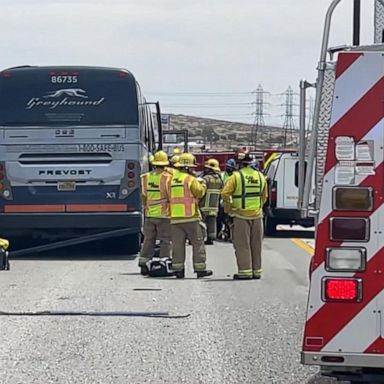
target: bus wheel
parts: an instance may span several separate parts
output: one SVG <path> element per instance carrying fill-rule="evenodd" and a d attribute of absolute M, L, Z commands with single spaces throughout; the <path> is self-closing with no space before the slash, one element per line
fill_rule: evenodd
<path fill-rule="evenodd" d="M 276 229 L 277 223 L 271 218 L 266 215 L 264 217 L 264 229 L 265 233 L 267 236 L 271 236 L 276 234 Z"/>

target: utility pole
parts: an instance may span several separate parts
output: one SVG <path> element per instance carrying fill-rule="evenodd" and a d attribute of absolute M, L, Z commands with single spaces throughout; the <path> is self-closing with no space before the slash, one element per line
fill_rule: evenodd
<path fill-rule="evenodd" d="M 309 102 L 309 106 L 308 111 L 309 112 L 306 127 L 306 133 L 305 138 L 306 142 L 308 142 L 312 128 L 313 122 L 314 104 L 314 98 L 311 96 L 310 95 L 308 102 Z"/>
<path fill-rule="evenodd" d="M 259 84 L 257 88 L 253 93 L 255 94 L 255 99 L 254 103 L 255 105 L 254 120 L 251 131 L 251 139 L 250 141 L 255 150 L 258 142 L 259 134 L 261 128 L 265 127 L 265 123 L 264 116 L 265 116 L 264 109 L 265 104 L 264 99 L 264 95 L 268 92 L 264 92 L 263 87 Z"/>
<path fill-rule="evenodd" d="M 286 147 L 288 143 L 292 143 L 297 144 L 297 138 L 295 133 L 294 114 L 293 109 L 296 104 L 294 102 L 294 93 L 290 85 L 284 94 L 285 96 L 285 103 L 282 105 L 285 106 L 284 122 L 283 125 L 284 133 L 284 137 L 283 146 Z"/>

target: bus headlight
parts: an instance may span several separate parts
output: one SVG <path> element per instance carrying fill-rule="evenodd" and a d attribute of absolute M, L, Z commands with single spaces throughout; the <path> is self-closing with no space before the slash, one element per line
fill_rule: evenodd
<path fill-rule="evenodd" d="M 127 188 L 122 188 L 120 192 L 122 196 L 127 196 L 129 192 Z"/>
<path fill-rule="evenodd" d="M 11 192 L 7 189 L 3 191 L 3 195 L 5 198 L 9 198 L 11 196 Z"/>

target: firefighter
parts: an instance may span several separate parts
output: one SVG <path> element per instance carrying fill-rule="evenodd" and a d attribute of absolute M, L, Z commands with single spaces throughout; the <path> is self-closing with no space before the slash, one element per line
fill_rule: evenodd
<path fill-rule="evenodd" d="M 204 180 L 207 188 L 206 193 L 199 203 L 201 214 L 202 212 L 203 220 L 207 228 L 207 238 L 205 244 L 212 245 L 217 235 L 217 218 L 219 210 L 220 198 L 220 194 L 223 187 L 223 182 L 220 175 L 220 169 L 218 160 L 212 158 L 206 161 L 204 167 L 204 172 L 200 177 Z"/>
<path fill-rule="evenodd" d="M 231 236 L 229 224 L 229 219 L 227 214 L 225 214 L 223 206 L 222 201 L 220 203 L 219 212 L 217 218 L 217 238 L 224 240 L 229 240 Z M 226 163 L 225 171 L 221 172 L 221 178 L 223 182 L 224 186 L 226 182 L 236 169 L 237 165 L 235 159 L 228 159 Z"/>
<path fill-rule="evenodd" d="M 206 255 L 203 231 L 200 223 L 201 217 L 198 205 L 198 200 L 204 196 L 206 189 L 205 184 L 199 182 L 193 174 L 193 169 L 196 168 L 196 159 L 191 153 L 184 153 L 180 155 L 179 162 L 175 164 L 176 169 L 169 180 L 167 189 L 170 206 L 172 241 L 172 267 L 177 278 L 184 278 L 185 274 L 185 254 L 186 240 L 189 240 L 192 245 L 193 253 L 193 266 L 198 278 L 212 275 L 212 271 L 206 269 Z"/>
<path fill-rule="evenodd" d="M 165 170 L 169 163 L 167 154 L 161 150 L 155 153 L 152 162 L 153 171 L 141 175 L 141 188 L 142 200 L 145 213 L 143 232 L 144 232 L 144 239 L 139 259 L 139 266 L 143 275 L 148 275 L 148 269 L 146 263 L 154 257 L 156 240 L 160 240 L 160 257 L 170 257 L 171 246 L 170 243 L 171 239 L 170 230 L 169 207 L 166 190 L 167 182 L 170 176 Z"/>
<path fill-rule="evenodd" d="M 238 273 L 234 275 L 234 279 L 260 279 L 262 271 L 261 266 L 261 258 L 263 234 L 263 206 L 267 199 L 267 189 L 265 177 L 262 173 L 249 167 L 252 160 L 248 152 L 240 152 L 238 158 L 240 169 L 232 174 L 223 188 L 222 195 L 224 206 L 224 211 L 233 217 L 233 240 L 238 268 Z"/>
<path fill-rule="evenodd" d="M 175 168 L 174 165 L 175 164 L 179 161 L 179 158 L 181 154 L 181 150 L 177 147 L 176 146 L 173 150 L 172 154 L 173 155 L 169 156 L 169 160 L 170 166 L 166 169 L 169 174 L 173 174 Z"/>
<path fill-rule="evenodd" d="M 221 177 L 223 181 L 224 185 L 226 182 L 236 169 L 237 165 L 235 159 L 231 159 L 233 158 L 227 160 L 226 165 L 225 171 L 221 173 Z"/>

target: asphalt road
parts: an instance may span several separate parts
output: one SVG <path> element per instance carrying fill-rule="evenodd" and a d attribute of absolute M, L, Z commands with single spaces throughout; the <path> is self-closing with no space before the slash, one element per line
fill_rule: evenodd
<path fill-rule="evenodd" d="M 83 310 L 94 311 L 167 311 L 172 315 L 191 315 L 187 318 L 170 319 L 133 317 L 0 317 L 0 383 L 9 384 L 50 383 L 75 384 L 207 383 L 211 384 L 242 383 L 268 384 L 273 383 L 326 383 L 315 379 L 317 369 L 300 366 L 299 357 L 306 301 L 309 255 L 285 234 L 282 238 L 266 238 L 264 249 L 264 275 L 261 281 L 232 281 L 231 276 L 237 270 L 231 244 L 223 243 L 208 247 L 208 264 L 214 271 L 214 277 L 197 280 L 192 273 L 191 258 L 188 259 L 186 280 L 144 278 L 137 273 L 136 262 L 133 257 L 99 257 L 67 254 L 42 256 L 31 259 L 13 260 L 11 272 L 0 272 L 0 311 Z"/>

